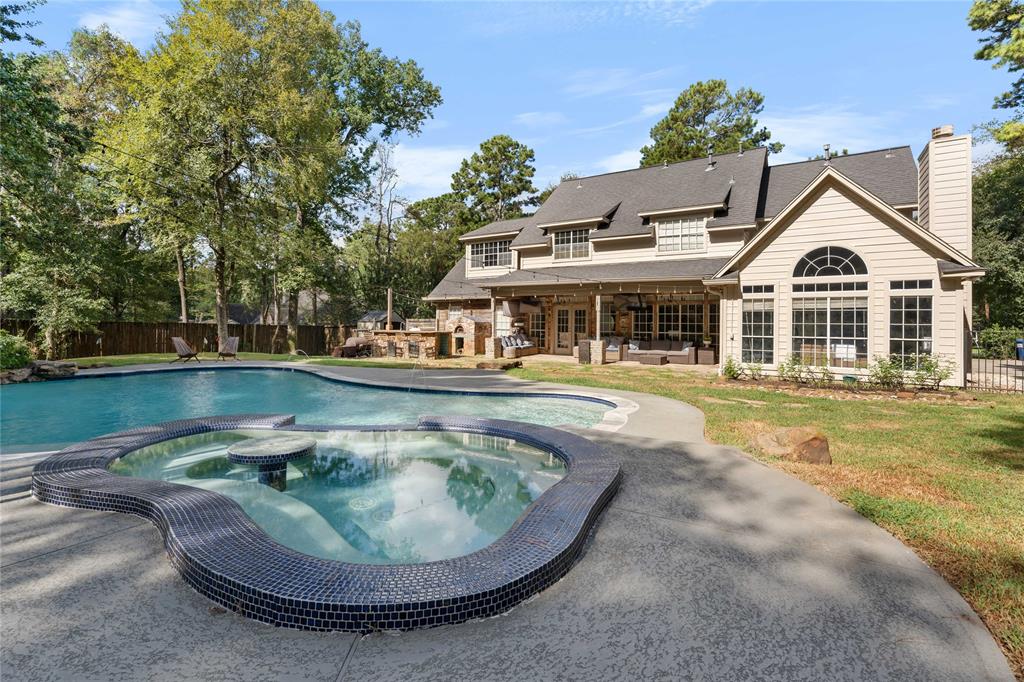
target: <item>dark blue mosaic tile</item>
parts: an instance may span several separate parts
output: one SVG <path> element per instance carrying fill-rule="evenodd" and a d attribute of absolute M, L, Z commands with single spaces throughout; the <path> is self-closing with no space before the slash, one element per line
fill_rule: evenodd
<path fill-rule="evenodd" d="M 460 417 L 427 417 L 410 426 L 345 427 L 294 425 L 294 417 L 282 415 L 234 415 L 169 422 L 104 436 L 68 448 L 40 462 L 33 471 L 33 496 L 50 504 L 134 514 L 150 520 L 160 531 L 171 563 L 189 585 L 218 604 L 252 619 L 289 628 L 359 632 L 436 626 L 500 614 L 559 580 L 579 557 L 590 529 L 617 489 L 621 478 L 619 464 L 587 439 L 563 431 L 509 421 Z M 346 430 L 396 430 L 455 431 L 510 438 L 555 454 L 566 463 L 567 475 L 533 502 L 507 533 L 490 545 L 468 555 L 431 563 L 394 565 L 353 564 L 315 558 L 279 545 L 263 532 L 234 501 L 214 492 L 171 483 L 116 476 L 106 469 L 112 461 L 146 445 L 187 435 L 239 428 L 303 431 Z"/>

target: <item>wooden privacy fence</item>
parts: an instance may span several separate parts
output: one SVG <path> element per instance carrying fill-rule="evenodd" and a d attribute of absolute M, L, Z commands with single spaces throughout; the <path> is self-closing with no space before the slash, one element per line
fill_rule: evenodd
<path fill-rule="evenodd" d="M 104 322 L 97 325 L 99 333 L 85 332 L 73 333 L 68 340 L 66 357 L 91 357 L 109 355 L 174 352 L 171 337 L 182 337 L 199 352 L 214 352 L 218 350 L 216 326 L 208 323 L 142 322 Z M 288 353 L 287 325 L 245 324 L 228 324 L 229 336 L 239 336 L 239 352 Z M 328 355 L 335 346 L 343 344 L 352 331 L 351 327 L 340 325 L 327 326 L 313 325 L 299 325 L 296 347 L 310 355 Z M 38 333 L 31 321 L 6 319 L 0 325 L 4 330 L 31 338 Z"/>

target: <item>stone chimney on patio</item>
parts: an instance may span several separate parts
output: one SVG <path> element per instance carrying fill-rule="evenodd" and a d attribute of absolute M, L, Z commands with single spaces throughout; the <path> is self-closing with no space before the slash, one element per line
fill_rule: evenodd
<path fill-rule="evenodd" d="M 953 125 L 943 125 L 932 130 L 931 139 L 919 156 L 919 202 L 918 221 L 923 227 L 968 256 L 972 256 L 972 168 L 970 135 L 954 135 Z"/>

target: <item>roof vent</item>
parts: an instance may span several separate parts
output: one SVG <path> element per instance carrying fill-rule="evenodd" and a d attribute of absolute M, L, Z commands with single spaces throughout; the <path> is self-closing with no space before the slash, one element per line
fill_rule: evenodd
<path fill-rule="evenodd" d="M 734 175 L 731 175 L 730 178 L 729 184 L 732 185 L 734 185 L 736 181 Z"/>
<path fill-rule="evenodd" d="M 743 148 L 742 141 L 739 142 L 739 147 L 738 156 L 741 157 L 743 156 Z"/>
<path fill-rule="evenodd" d="M 663 168 L 667 168 L 668 164 L 667 160 L 663 160 L 662 166 Z"/>
<path fill-rule="evenodd" d="M 713 160 L 711 151 L 709 149 L 708 158 L 708 164 L 705 170 L 707 172 L 715 169 L 716 162 Z"/>
<path fill-rule="evenodd" d="M 889 158 L 893 158 L 895 156 L 892 149 L 890 148 L 889 148 L 886 153 L 884 158 L 889 159 Z"/>
<path fill-rule="evenodd" d="M 577 181 L 577 189 L 582 189 L 582 181 L 583 180 L 579 179 Z"/>
<path fill-rule="evenodd" d="M 931 134 L 931 139 L 936 139 L 953 136 L 954 132 L 954 128 L 953 125 L 943 125 L 932 129 Z"/>
<path fill-rule="evenodd" d="M 830 163 L 831 157 L 830 144 L 823 144 L 824 156 L 824 160 L 825 158 L 824 165 L 829 166 L 832 164 Z"/>

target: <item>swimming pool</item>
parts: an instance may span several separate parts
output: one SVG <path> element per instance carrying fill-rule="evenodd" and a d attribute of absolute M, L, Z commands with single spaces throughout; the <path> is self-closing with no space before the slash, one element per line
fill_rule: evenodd
<path fill-rule="evenodd" d="M 381 432 L 337 431 L 309 434 L 316 442 L 315 451 L 282 464 L 279 484 L 261 481 L 258 465 L 229 462 L 228 447 L 240 443 L 267 442 L 266 432 L 237 430 L 185 436 L 142 448 L 110 464 L 109 470 L 119 475 L 178 483 L 219 493 L 233 499 L 262 530 L 285 547 L 323 559 L 368 564 L 407 564 L 453 558 L 481 549 L 500 537 L 533 501 L 565 476 L 564 463 L 552 454 L 507 438 L 450 432 L 387 431 Z"/>
<path fill-rule="evenodd" d="M 300 423 L 362 424 L 411 423 L 424 415 L 494 417 L 551 426 L 570 424 L 588 427 L 598 424 L 613 405 L 599 401 L 578 399 L 434 392 L 377 388 L 325 378 L 302 371 L 238 368 L 205 369 L 201 368 L 10 385 L 0 387 L 0 454 L 53 450 L 102 434 L 170 420 L 222 414 L 255 413 L 292 413 Z"/>

